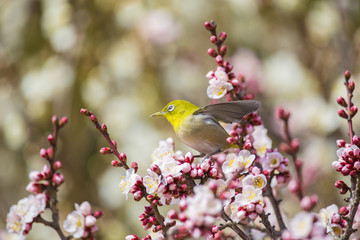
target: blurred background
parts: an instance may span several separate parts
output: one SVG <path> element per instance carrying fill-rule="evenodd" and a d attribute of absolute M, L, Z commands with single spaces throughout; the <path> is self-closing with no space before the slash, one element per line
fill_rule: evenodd
<path fill-rule="evenodd" d="M 178 0 L 0 0 L 0 229 L 5 229 L 7 214 L 11 205 L 30 194 L 25 190 L 30 170 L 41 170 L 45 162 L 39 155 L 40 147 L 48 147 L 47 135 L 52 132 L 51 115 L 69 116 L 69 124 L 61 130 L 57 158 L 63 162 L 62 172 L 65 176 L 65 182 L 58 193 L 61 223 L 74 208 L 74 203 L 90 202 L 94 210 L 104 210 L 104 215 L 98 222 L 100 230 L 96 236 L 100 239 L 122 239 L 129 234 L 146 235 L 138 218 L 146 202 L 126 201 L 117 186 L 125 170 L 112 168 L 110 164 L 114 157 L 99 155 L 99 148 L 107 144 L 88 118 L 79 113 L 81 107 L 85 107 L 94 112 L 101 123 L 106 123 L 112 138 L 118 142 L 118 150 L 127 154 L 129 163 L 136 160 L 143 175 L 150 163 L 150 155 L 161 139 L 173 136 L 178 150 L 189 150 L 177 140 L 165 119 L 149 118 L 150 114 L 159 110 L 170 100 L 185 99 L 201 106 L 211 103 L 205 92 L 209 81 L 204 77 L 208 71 L 215 69 L 215 61 L 207 55 L 207 49 L 213 45 L 208 41 L 209 35 L 202 24 L 214 18 L 218 25 L 218 30 L 227 32 L 228 59 L 234 66 L 234 72 L 244 74 L 250 89 L 262 103 L 260 113 L 276 148 L 281 139 L 281 127 L 274 117 L 275 106 L 282 106 L 293 113 L 290 122 L 292 134 L 301 140 L 301 159 L 305 160 L 304 173 L 307 187 L 306 194 L 318 193 L 320 200 L 316 211 L 332 203 L 342 204 L 342 198 L 332 183 L 341 177 L 331 167 L 331 162 L 336 160 L 336 138 L 347 138 L 347 124 L 337 116 L 336 96 L 347 94 L 343 85 L 343 74 L 346 69 L 352 71 L 354 83 L 359 84 L 360 52 L 360 0 Z M 35 223 L 28 239 L 57 239 L 54 231 Z M 283 204 L 290 217 L 297 209 L 297 200 L 287 197 Z M 354 103 L 360 104 L 359 89 L 355 89 Z M 355 117 L 355 132 L 359 134 L 360 120 Z"/>

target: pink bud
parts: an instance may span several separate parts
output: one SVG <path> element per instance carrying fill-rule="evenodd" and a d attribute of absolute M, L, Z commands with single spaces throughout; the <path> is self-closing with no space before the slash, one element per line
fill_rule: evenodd
<path fill-rule="evenodd" d="M 210 167 L 210 163 L 209 160 L 204 160 L 201 164 L 201 170 L 202 168 L 203 172 L 207 172 L 208 171 Z"/>
<path fill-rule="evenodd" d="M 341 147 L 345 147 L 346 142 L 344 142 L 346 141 L 342 139 L 338 139 L 336 142 L 338 147 L 340 148 Z"/>
<path fill-rule="evenodd" d="M 209 48 L 207 52 L 209 56 L 213 57 L 217 57 L 218 55 L 218 54 L 215 49 L 211 48 Z"/>
<path fill-rule="evenodd" d="M 298 150 L 300 146 L 300 140 L 296 138 L 292 140 L 290 144 L 290 146 L 292 149 L 292 151 L 296 153 Z"/>
<path fill-rule="evenodd" d="M 215 44 L 217 44 L 218 40 L 216 36 L 215 35 L 211 35 L 210 37 L 210 41 Z"/>
<path fill-rule="evenodd" d="M 127 157 L 125 153 L 120 153 L 119 158 L 119 159 L 122 163 L 126 163 L 127 159 Z"/>
<path fill-rule="evenodd" d="M 351 77 L 351 72 L 347 70 L 346 70 L 344 74 L 346 80 L 348 81 Z"/>
<path fill-rule="evenodd" d="M 357 145 L 359 148 L 360 142 L 360 138 L 356 135 L 354 135 L 352 139 L 354 145 Z"/>
<path fill-rule="evenodd" d="M 167 176 L 166 178 L 167 184 L 170 184 L 174 182 L 174 178 L 171 176 Z"/>
<path fill-rule="evenodd" d="M 335 185 L 336 188 L 341 189 L 345 187 L 347 187 L 347 186 L 343 181 L 339 180 L 337 181 L 336 181 L 334 185 Z"/>
<path fill-rule="evenodd" d="M 211 168 L 209 172 L 210 177 L 214 177 L 212 178 L 217 177 L 218 173 L 217 169 L 215 168 Z"/>
<path fill-rule="evenodd" d="M 174 183 L 171 183 L 169 186 L 169 190 L 174 191 L 177 187 L 178 186 Z"/>
<path fill-rule="evenodd" d="M 338 115 L 343 118 L 346 119 L 348 118 L 348 116 L 344 109 L 340 109 L 339 111 L 338 109 Z"/>
<path fill-rule="evenodd" d="M 59 161 L 55 161 L 53 167 L 54 165 L 54 169 L 57 170 L 61 169 L 62 167 L 62 163 Z"/>
<path fill-rule="evenodd" d="M 140 201 L 142 199 L 143 195 L 142 191 L 138 191 L 134 193 L 134 200 L 136 201 Z"/>
<path fill-rule="evenodd" d="M 354 164 L 354 168 L 358 171 L 360 171 L 360 162 L 358 161 L 357 160 Z"/>
<path fill-rule="evenodd" d="M 51 134 L 49 134 L 47 139 L 50 144 L 53 145 L 54 145 L 55 141 L 55 139 L 53 135 Z"/>
<path fill-rule="evenodd" d="M 336 171 L 340 172 L 343 166 L 338 162 L 340 161 L 334 161 L 332 162 L 332 166 Z"/>
<path fill-rule="evenodd" d="M 228 35 L 224 32 L 220 32 L 219 37 L 219 39 L 223 42 L 226 40 L 227 36 Z"/>
<path fill-rule="evenodd" d="M 196 169 L 192 169 L 190 172 L 190 176 L 193 178 L 196 178 L 197 176 L 197 170 Z"/>
<path fill-rule="evenodd" d="M 353 81 L 349 81 L 348 84 L 348 88 L 350 93 L 352 93 L 355 87 L 355 83 Z"/>
<path fill-rule="evenodd" d="M 81 108 L 80 111 L 80 113 L 86 116 L 89 116 L 89 111 L 87 109 L 83 108 Z"/>
<path fill-rule="evenodd" d="M 94 215 L 95 218 L 100 218 L 103 214 L 103 212 L 101 211 L 95 211 L 93 215 Z"/>
<path fill-rule="evenodd" d="M 217 55 L 219 56 L 216 56 L 215 60 L 219 66 L 222 66 L 223 64 L 223 59 L 221 55 Z"/>
<path fill-rule="evenodd" d="M 197 172 L 197 176 L 199 177 L 203 177 L 204 175 L 204 173 L 202 169 L 198 169 Z"/>
<path fill-rule="evenodd" d="M 178 218 L 178 215 L 175 209 L 170 209 L 167 214 L 167 215 L 170 219 L 174 219 L 173 220 Z"/>
<path fill-rule="evenodd" d="M 68 122 L 68 118 L 65 116 L 63 117 L 59 120 L 59 127 L 61 127 L 65 126 Z"/>
<path fill-rule="evenodd" d="M 44 165 L 43 169 L 42 169 L 41 173 L 44 179 L 46 179 L 50 178 L 51 174 L 51 169 L 48 165 Z"/>
<path fill-rule="evenodd" d="M 214 225 L 211 229 L 212 234 L 213 233 L 217 233 L 219 231 L 219 227 L 216 225 Z"/>
<path fill-rule="evenodd" d="M 337 98 L 337 102 L 340 106 L 345 107 L 347 107 L 347 104 L 345 100 L 342 96 L 338 96 Z"/>
<path fill-rule="evenodd" d="M 249 212 L 251 212 L 255 211 L 255 204 L 253 203 L 251 203 L 246 206 L 246 210 Z"/>
<path fill-rule="evenodd" d="M 104 155 L 112 153 L 112 150 L 111 149 L 107 147 L 104 147 L 100 149 L 100 153 Z"/>
<path fill-rule="evenodd" d="M 127 235 L 125 238 L 125 240 L 140 240 L 140 238 L 135 235 Z"/>
<path fill-rule="evenodd" d="M 339 209 L 339 214 L 345 216 L 349 214 L 349 209 L 346 207 L 344 206 Z"/>
<path fill-rule="evenodd" d="M 64 182 L 64 176 L 62 174 L 58 173 L 54 173 L 52 180 L 52 183 L 53 181 L 54 185 L 59 186 Z"/>
<path fill-rule="evenodd" d="M 190 172 L 191 170 L 191 165 L 188 163 L 186 162 L 182 164 L 182 171 L 184 174 Z"/>
<path fill-rule="evenodd" d="M 138 170 L 138 166 L 137 162 L 132 162 L 131 164 L 131 168 L 133 168 L 135 172 L 135 174 Z"/>
<path fill-rule="evenodd" d="M 205 22 L 204 25 L 207 30 L 212 31 L 216 29 L 216 23 L 213 21 L 209 22 Z"/>
<path fill-rule="evenodd" d="M 222 56 L 224 56 L 225 55 L 227 51 L 227 48 L 224 44 L 220 49 L 219 55 L 220 54 Z"/>
<path fill-rule="evenodd" d="M 354 117 L 358 111 L 358 110 L 357 106 L 354 105 L 350 107 L 350 112 L 349 110 L 350 117 Z"/>
<path fill-rule="evenodd" d="M 44 186 L 45 185 L 41 184 L 35 182 L 31 182 L 26 186 L 26 190 L 29 192 L 36 194 L 42 193 L 44 190 Z"/>
<path fill-rule="evenodd" d="M 90 116 L 91 121 L 95 123 L 97 123 L 98 122 L 96 116 L 92 114 Z"/>
<path fill-rule="evenodd" d="M 48 154 L 46 149 L 42 148 L 40 150 L 40 156 L 46 159 L 48 159 Z"/>
<path fill-rule="evenodd" d="M 263 211 L 263 206 L 260 204 L 256 204 L 255 209 L 256 213 L 261 214 Z"/>
<path fill-rule="evenodd" d="M 32 171 L 29 173 L 29 177 L 31 181 L 35 181 L 35 182 L 39 181 L 43 179 L 43 175 L 38 171 Z"/>
<path fill-rule="evenodd" d="M 58 122 L 58 117 L 55 115 L 53 115 L 51 120 L 53 124 L 57 124 Z"/>

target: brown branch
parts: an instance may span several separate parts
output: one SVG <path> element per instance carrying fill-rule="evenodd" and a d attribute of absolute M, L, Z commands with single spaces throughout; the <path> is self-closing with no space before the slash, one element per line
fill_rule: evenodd
<path fill-rule="evenodd" d="M 244 240 L 250 240 L 250 237 L 249 237 L 239 228 L 225 212 L 226 211 L 222 210 L 221 217 L 225 220 L 226 224 L 226 226 L 230 228 L 235 232 Z"/>

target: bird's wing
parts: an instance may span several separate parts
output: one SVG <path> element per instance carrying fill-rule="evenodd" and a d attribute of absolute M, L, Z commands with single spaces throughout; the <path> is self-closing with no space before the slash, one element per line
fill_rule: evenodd
<path fill-rule="evenodd" d="M 236 122 L 240 122 L 243 116 L 244 116 L 259 109 L 260 105 L 260 101 L 250 100 L 243 100 L 239 101 L 236 101 L 220 103 L 209 105 L 199 109 L 193 113 L 194 115 L 201 114 L 206 114 L 211 116 L 220 121 L 228 123 Z"/>

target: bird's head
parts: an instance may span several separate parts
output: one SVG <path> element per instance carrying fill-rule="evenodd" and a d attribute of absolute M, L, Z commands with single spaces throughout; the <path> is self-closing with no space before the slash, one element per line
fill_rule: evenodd
<path fill-rule="evenodd" d="M 176 100 L 169 103 L 159 112 L 154 113 L 149 117 L 158 116 L 164 116 L 174 128 L 176 130 L 182 121 L 187 117 L 195 112 L 199 107 L 198 107 L 187 101 L 183 100 Z"/>

